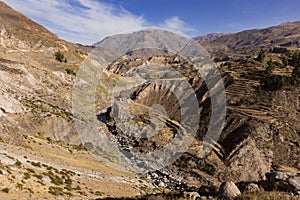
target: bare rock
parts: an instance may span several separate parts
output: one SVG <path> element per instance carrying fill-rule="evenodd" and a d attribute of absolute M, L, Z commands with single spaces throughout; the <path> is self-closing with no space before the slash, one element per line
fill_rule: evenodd
<path fill-rule="evenodd" d="M 299 192 L 300 192 L 300 177 L 292 177 L 288 179 L 288 183 L 293 187 L 295 187 L 293 188 Z"/>
<path fill-rule="evenodd" d="M 266 177 L 269 182 L 271 183 L 275 183 L 277 181 L 285 181 L 289 179 L 290 178 L 295 176 L 295 173 L 291 172 L 279 172 L 275 171 L 277 172 L 270 172 L 266 173 Z"/>
<path fill-rule="evenodd" d="M 246 191 L 249 192 L 258 192 L 260 189 L 258 185 L 254 183 L 251 183 L 246 186 Z"/>
<path fill-rule="evenodd" d="M 266 174 L 266 177 L 270 184 L 271 183 L 275 187 L 276 185 L 276 189 L 284 191 L 292 192 L 297 193 L 300 191 L 300 177 L 296 177 L 296 174 L 293 172 L 270 172 Z"/>
<path fill-rule="evenodd" d="M 183 194 L 185 199 L 196 200 L 196 199 L 202 197 L 198 194 L 200 193 L 194 192 L 186 192 L 185 190 L 184 194 Z"/>
<path fill-rule="evenodd" d="M 220 187 L 219 194 L 222 198 L 227 199 L 234 199 L 240 196 L 241 194 L 240 190 L 238 188 L 235 184 L 234 182 L 230 181 L 228 182 L 223 182 Z"/>

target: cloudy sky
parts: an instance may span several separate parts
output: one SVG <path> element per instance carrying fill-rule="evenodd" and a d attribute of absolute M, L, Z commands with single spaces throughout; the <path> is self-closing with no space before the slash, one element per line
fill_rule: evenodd
<path fill-rule="evenodd" d="M 283 22 L 300 20 L 300 4 L 299 0 L 234 0 L 227 1 L 221 0 L 135 0 L 2 0 L 9 5 L 55 33 L 63 39 L 73 42 L 84 44 L 92 44 L 108 36 L 113 34 L 130 32 L 136 30 L 147 27 L 157 27 L 166 29 L 192 37 L 213 32 L 217 32 L 230 33 L 252 28 L 260 28 L 279 24 Z"/>

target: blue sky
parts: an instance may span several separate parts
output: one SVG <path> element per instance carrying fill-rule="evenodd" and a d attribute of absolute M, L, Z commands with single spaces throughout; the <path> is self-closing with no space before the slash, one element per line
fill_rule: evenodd
<path fill-rule="evenodd" d="M 10 6 L 36 21 L 55 33 L 63 39 L 73 42 L 84 44 L 92 44 L 110 35 L 129 32 L 147 27 L 157 27 L 170 30 L 176 32 L 192 37 L 213 32 L 231 33 L 254 28 L 261 28 L 279 24 L 283 22 L 300 20 L 300 0 L 294 0 L 206 0 L 145 0 L 3 0 Z"/>

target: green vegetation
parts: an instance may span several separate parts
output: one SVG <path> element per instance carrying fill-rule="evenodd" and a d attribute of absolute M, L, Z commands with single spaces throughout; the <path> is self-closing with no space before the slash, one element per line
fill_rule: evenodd
<path fill-rule="evenodd" d="M 20 167 L 22 164 L 18 159 L 15 164 L 16 166 Z"/>
<path fill-rule="evenodd" d="M 291 57 L 290 61 L 289 62 L 294 68 L 292 74 L 292 78 L 295 80 L 293 81 L 297 81 L 300 77 L 300 54 L 299 52 L 295 52 Z"/>
<path fill-rule="evenodd" d="M 31 162 L 31 165 L 37 167 L 41 167 L 41 163 L 39 162 Z"/>
<path fill-rule="evenodd" d="M 265 90 L 269 90 L 273 91 L 278 90 L 290 84 L 290 78 L 286 76 L 274 75 L 270 75 L 265 78 L 262 85 Z"/>
<path fill-rule="evenodd" d="M 5 193 L 9 193 L 10 189 L 8 188 L 3 188 L 1 191 Z"/>
<path fill-rule="evenodd" d="M 275 63 L 271 60 L 273 59 L 269 60 L 267 63 L 267 66 L 265 72 L 266 75 L 269 76 L 271 75 L 273 71 L 276 67 Z"/>
<path fill-rule="evenodd" d="M 283 67 L 287 67 L 289 65 L 289 61 L 287 56 L 283 56 L 280 58 L 282 63 Z"/>
<path fill-rule="evenodd" d="M 33 190 L 30 188 L 24 188 L 25 191 L 26 189 L 29 193 L 33 194 Z"/>
<path fill-rule="evenodd" d="M 16 186 L 16 188 L 20 190 L 23 189 L 23 184 L 18 183 Z"/>
<path fill-rule="evenodd" d="M 45 133 L 43 132 L 39 132 L 33 136 L 38 139 L 45 140 Z"/>
<path fill-rule="evenodd" d="M 29 173 L 33 173 L 34 175 L 35 171 L 32 169 L 28 168 L 26 169 Z"/>
<path fill-rule="evenodd" d="M 66 70 L 67 74 L 73 75 L 76 76 L 76 72 L 71 68 L 69 66 Z"/>
<path fill-rule="evenodd" d="M 61 195 L 65 194 L 63 192 L 63 188 L 57 187 L 49 187 L 49 193 L 56 196 Z"/>
<path fill-rule="evenodd" d="M 25 172 L 24 175 L 24 179 L 27 180 L 32 176 L 27 172 Z"/>
<path fill-rule="evenodd" d="M 266 55 L 265 57 L 265 52 L 262 48 L 256 59 L 258 61 L 262 63 L 264 62 Z"/>
<path fill-rule="evenodd" d="M 64 182 L 63 178 L 59 177 L 59 176 L 54 174 L 52 171 L 48 171 L 48 172 L 43 174 L 43 175 L 48 176 L 51 180 L 52 183 L 56 185 L 62 185 Z"/>
<path fill-rule="evenodd" d="M 54 53 L 56 60 L 58 60 L 59 62 L 63 62 L 67 63 L 67 60 L 64 55 L 59 49 L 56 53 L 55 51 L 55 55 Z"/>

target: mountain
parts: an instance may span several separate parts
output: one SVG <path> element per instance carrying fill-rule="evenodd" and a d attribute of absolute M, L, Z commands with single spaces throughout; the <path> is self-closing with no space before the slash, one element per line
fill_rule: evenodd
<path fill-rule="evenodd" d="M 120 34 L 104 38 L 103 40 L 93 45 L 99 48 L 104 48 L 108 50 L 115 51 L 135 57 L 144 57 L 156 55 L 166 55 L 174 53 L 181 50 L 187 43 L 188 39 L 184 37 L 178 35 L 171 32 L 157 29 L 145 29 L 147 30 L 138 31 L 128 34 Z M 165 50 L 171 50 L 174 52 L 169 52 Z"/>
<path fill-rule="evenodd" d="M 241 32 L 229 34 L 219 35 L 214 39 L 210 41 L 203 40 L 203 36 L 198 37 L 194 38 L 199 41 L 205 48 L 207 50 L 215 55 L 226 52 L 228 54 L 244 54 L 253 55 L 258 52 L 262 48 L 266 49 L 278 47 L 300 48 L 300 21 L 295 22 L 289 22 L 281 24 L 277 26 L 267 27 L 269 28 L 260 29 L 246 30 Z"/>
<path fill-rule="evenodd" d="M 178 55 L 176 51 L 186 47 L 187 39 L 170 32 L 152 29 L 107 37 L 100 42 L 95 44 L 96 48 L 74 44 L 61 40 L 57 36 L 1 2 L 0 23 L 0 123 L 0 199 L 113 199 L 136 198 L 147 199 L 186 198 L 199 196 L 218 198 L 224 181 L 233 181 L 243 193 L 241 198 L 250 199 L 298 198 L 299 190 L 300 157 L 299 86 L 300 82 L 299 57 L 297 53 L 299 22 L 287 23 L 264 29 L 251 30 L 233 34 L 212 34 L 196 38 L 214 57 L 227 56 L 226 60 L 214 63 L 224 81 L 226 100 L 218 98 L 218 86 L 220 82 L 215 72 L 208 73 L 208 80 L 204 80 L 199 71 L 188 59 L 206 63 L 197 67 L 205 70 L 210 57 L 202 48 L 192 48 L 186 53 L 193 53 L 191 58 Z M 76 101 L 71 101 L 75 96 L 80 103 L 83 99 L 92 100 L 78 109 L 84 111 L 88 108 L 92 109 L 92 116 L 87 120 L 71 111 Z M 220 107 L 212 114 L 212 97 L 226 106 L 225 122 L 219 114 Z M 217 115 L 211 126 L 222 131 L 220 137 L 205 137 L 213 114 Z M 87 131 L 83 136 L 77 122 L 89 122 L 93 121 L 96 127 L 84 126 Z M 114 148 L 109 148 L 103 145 L 102 140 L 96 140 L 100 130 L 104 132 L 103 138 L 109 140 Z M 108 66 L 102 65 L 103 57 L 96 57 L 97 53 L 103 53 L 113 61 Z M 155 170 L 144 174 L 137 173 L 134 169 L 147 167 Z M 211 152 L 203 156 L 203 148 L 212 148 Z M 172 141 L 176 141 L 180 151 L 173 149 Z M 195 131 L 188 127 L 196 119 Z M 186 135 L 194 133 L 192 140 L 186 140 Z M 124 169 L 123 162 L 133 164 Z M 121 152 L 122 156 L 115 156 L 115 150 Z M 181 149 L 189 143 L 191 144 L 187 150 Z M 256 57 L 262 47 L 266 50 Z M 98 83 L 92 82 L 95 77 L 100 79 Z M 213 86 L 213 92 L 209 91 L 208 85 Z M 162 169 L 157 170 L 157 166 L 164 165 Z M 275 51 L 275 47 L 283 48 Z M 91 82 L 93 87 L 87 88 Z M 175 161 L 170 163 L 169 157 Z"/>

